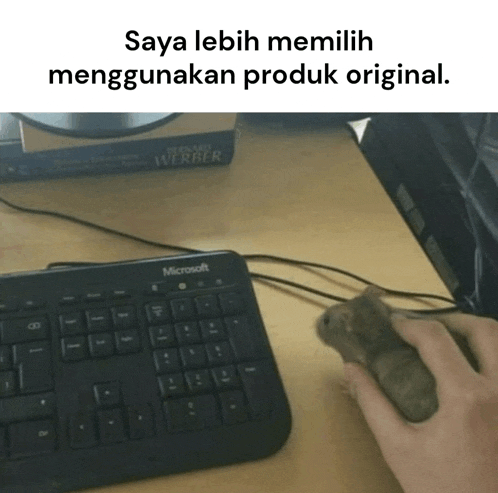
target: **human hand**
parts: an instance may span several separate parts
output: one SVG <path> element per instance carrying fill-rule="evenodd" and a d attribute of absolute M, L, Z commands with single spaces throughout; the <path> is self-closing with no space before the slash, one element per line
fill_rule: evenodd
<path fill-rule="evenodd" d="M 472 491 L 483 493 L 498 493 L 498 322 L 490 319 L 460 314 L 442 316 L 439 321 L 393 317 L 393 326 L 403 339 L 417 349 L 421 358 L 435 377 L 439 406 L 438 411 L 427 421 L 415 424 L 404 421 L 370 375 L 360 365 L 349 363 L 345 365 L 345 374 L 352 393 L 356 398 L 368 424 L 376 438 L 385 459 L 406 493 L 465 493 Z M 479 363 L 480 372 L 474 371 L 448 332 L 447 328 L 465 335 Z"/>

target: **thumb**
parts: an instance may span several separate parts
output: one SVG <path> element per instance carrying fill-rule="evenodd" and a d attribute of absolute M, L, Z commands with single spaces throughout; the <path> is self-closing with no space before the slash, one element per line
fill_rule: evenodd
<path fill-rule="evenodd" d="M 410 429 L 398 413 L 392 404 L 382 391 L 372 376 L 360 365 L 353 363 L 345 363 L 344 368 L 345 376 L 349 386 L 351 394 L 355 397 L 370 428 L 375 436 L 381 447 L 401 435 L 405 435 Z"/>

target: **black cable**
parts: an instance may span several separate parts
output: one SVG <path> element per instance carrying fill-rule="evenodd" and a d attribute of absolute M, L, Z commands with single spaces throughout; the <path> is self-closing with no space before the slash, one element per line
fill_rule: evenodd
<path fill-rule="evenodd" d="M 479 214 L 470 197 L 473 193 L 471 190 L 473 181 L 479 166 L 482 162 L 482 154 L 483 142 L 486 137 L 490 123 L 491 117 L 490 113 L 485 113 L 482 117 L 476 136 L 475 145 L 476 151 L 476 155 L 468 176 L 463 186 L 462 193 L 469 222 L 471 233 L 475 242 L 474 261 L 474 292 L 469 296 L 464 297 L 475 313 L 482 309 L 480 291 L 483 273 L 482 269 L 483 265 L 483 252 L 481 238 L 478 225 L 479 219 Z"/>
<path fill-rule="evenodd" d="M 369 281 L 357 275 L 341 269 L 334 267 L 318 263 L 293 259 L 266 254 L 247 254 L 243 256 L 247 260 L 267 260 L 278 261 L 295 265 L 300 265 L 312 267 L 320 268 L 332 271 L 349 277 L 365 284 L 374 284 Z"/>
<path fill-rule="evenodd" d="M 463 305 L 461 306 L 458 304 L 454 306 L 446 308 L 436 309 L 409 310 L 409 311 L 420 314 L 425 315 L 433 315 L 442 314 L 453 313 L 461 311 L 465 312 Z"/>
<path fill-rule="evenodd" d="M 306 286 L 302 284 L 287 280 L 281 278 L 258 273 L 250 272 L 252 278 L 275 282 L 283 284 L 315 294 L 332 300 L 340 302 L 344 302 L 348 301 L 348 299 L 337 296 Z"/>
<path fill-rule="evenodd" d="M 257 279 L 279 283 L 303 290 L 304 290 L 317 295 L 340 302 L 347 302 L 348 299 L 329 294 L 301 284 L 286 280 L 276 277 L 258 273 L 251 273 L 251 276 Z M 451 313 L 459 311 L 463 308 L 458 305 L 452 307 L 436 309 L 423 309 L 419 310 L 415 309 L 406 310 L 415 313 L 425 315 L 431 315 Z"/>
<path fill-rule="evenodd" d="M 47 264 L 46 269 L 48 270 L 57 268 L 72 267 L 87 266 L 104 265 L 104 263 L 98 262 L 88 262 L 80 261 L 82 262 L 74 261 L 61 261 L 59 262 L 54 262 Z"/>
<path fill-rule="evenodd" d="M 201 253 L 201 250 L 165 244 L 137 236 L 93 223 L 68 214 L 61 213 L 56 211 L 52 211 L 40 209 L 36 209 L 17 205 L 9 201 L 2 197 L 0 197 L 0 202 L 16 210 L 27 213 L 49 216 L 69 221 L 110 234 L 133 240 L 151 246 L 186 252 L 189 253 Z"/>
<path fill-rule="evenodd" d="M 122 232 L 66 214 L 55 211 L 43 210 L 20 206 L 0 197 L 0 202 L 14 209 L 22 212 L 49 216 L 71 221 L 84 226 L 152 246 L 166 249 L 191 253 L 202 253 L 202 250 L 166 244 L 147 239 L 127 233 Z M 314 267 L 336 272 L 354 279 L 367 285 L 377 285 L 364 278 L 342 269 L 318 263 L 286 258 L 273 255 L 259 254 L 248 254 L 242 256 L 247 260 L 268 260 L 284 262 L 293 265 Z M 286 284 L 336 301 L 343 302 L 348 299 L 326 293 L 322 291 L 303 285 L 272 276 L 255 273 L 253 277 Z M 378 286 L 390 295 L 409 297 L 431 298 L 452 303 L 456 303 L 453 300 L 437 295 L 425 293 L 416 293 L 389 289 Z M 95 262 L 56 262 L 48 264 L 47 268 L 54 268 L 68 266 L 99 265 Z M 432 310 L 422 310 L 424 313 Z"/>
<path fill-rule="evenodd" d="M 272 255 L 260 254 L 249 254 L 243 256 L 247 260 L 266 260 L 279 261 L 284 263 L 288 263 L 292 265 L 306 266 L 323 269 L 341 274 L 356 280 L 364 284 L 378 287 L 384 291 L 389 295 L 394 296 L 429 298 L 447 302 L 455 305 L 455 301 L 449 298 L 443 296 L 427 293 L 423 293 L 395 290 L 383 287 L 366 279 L 342 269 L 318 263 L 292 259 Z"/>

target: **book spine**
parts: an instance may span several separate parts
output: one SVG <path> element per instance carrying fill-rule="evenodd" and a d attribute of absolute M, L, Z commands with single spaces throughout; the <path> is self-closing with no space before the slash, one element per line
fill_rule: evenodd
<path fill-rule="evenodd" d="M 89 175 L 115 174 L 176 168 L 192 168 L 225 165 L 229 164 L 233 158 L 235 141 L 234 130 L 223 131 L 167 138 L 125 142 L 34 153 L 10 153 L 3 155 L 0 147 L 0 183 L 7 182 Z"/>

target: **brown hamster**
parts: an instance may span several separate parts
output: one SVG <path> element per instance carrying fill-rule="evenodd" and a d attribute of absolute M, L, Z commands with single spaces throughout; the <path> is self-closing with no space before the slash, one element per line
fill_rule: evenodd
<path fill-rule="evenodd" d="M 395 310 L 380 299 L 385 293 L 379 288 L 370 285 L 362 294 L 344 303 L 333 305 L 319 319 L 317 325 L 317 334 L 323 342 L 337 350 L 345 362 L 353 362 L 360 363 L 368 369 L 388 397 L 407 420 L 413 422 L 425 421 L 437 411 L 438 407 L 435 378 L 420 358 L 416 349 L 406 343 L 394 330 L 391 323 L 391 316 L 396 312 L 412 318 L 420 318 L 421 315 L 404 310 Z M 449 331 L 473 367 L 477 370 L 477 363 L 462 335 Z"/>

